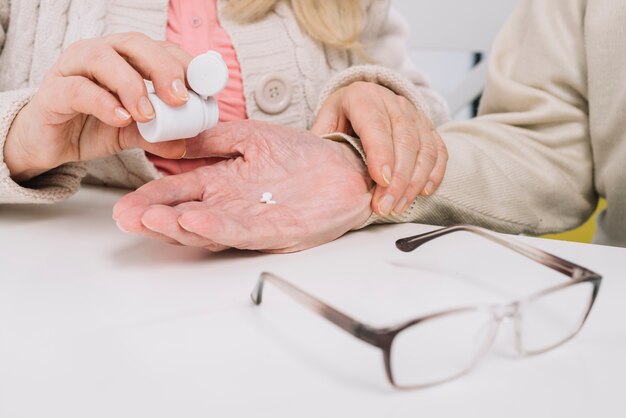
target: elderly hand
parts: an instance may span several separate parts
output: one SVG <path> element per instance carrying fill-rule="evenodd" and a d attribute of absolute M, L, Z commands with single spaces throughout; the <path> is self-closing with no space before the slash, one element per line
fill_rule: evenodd
<path fill-rule="evenodd" d="M 335 91 L 323 105 L 312 127 L 313 132 L 320 135 L 335 132 L 355 134 L 361 139 L 366 155 L 369 173 L 377 185 L 372 201 L 372 209 L 380 215 L 404 212 L 419 194 L 430 195 L 437 189 L 443 178 L 448 157 L 446 147 L 429 118 L 406 99 L 377 84 L 365 82 L 356 82 Z"/>
<path fill-rule="evenodd" d="M 333 240 L 364 223 L 371 213 L 369 206 L 371 181 L 361 159 L 349 145 L 321 139 L 310 132 L 261 122 L 241 121 L 221 124 L 187 143 L 188 157 L 226 156 L 230 159 L 186 173 L 155 180 L 122 198 L 115 206 L 113 216 L 122 230 L 141 234 L 175 243 L 206 248 L 217 252 L 229 247 L 277 252 L 288 252 L 301 250 Z M 271 192 L 276 204 L 260 203 L 264 192 Z"/>
<path fill-rule="evenodd" d="M 192 57 L 173 44 L 153 40 L 142 34 L 127 33 L 76 42 L 67 49 L 45 77 L 33 99 L 19 112 L 9 132 L 5 146 L 5 161 L 13 178 L 21 182 L 67 162 L 95 159 L 117 153 L 123 149 L 140 147 L 152 153 L 168 158 L 180 158 L 185 152 L 185 143 L 181 141 L 153 144 L 146 142 L 140 135 L 133 121 L 146 122 L 154 117 L 154 110 L 148 99 L 144 79 L 152 80 L 158 96 L 171 106 L 181 106 L 189 98 L 185 83 L 185 71 Z"/>

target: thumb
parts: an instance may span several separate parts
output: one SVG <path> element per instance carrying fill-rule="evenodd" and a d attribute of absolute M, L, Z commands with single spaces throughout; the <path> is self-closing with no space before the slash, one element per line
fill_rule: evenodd
<path fill-rule="evenodd" d="M 186 145 L 186 158 L 223 157 L 230 157 L 244 155 L 247 147 L 254 145 L 263 138 L 262 133 L 268 130 L 275 129 L 272 124 L 248 119 L 229 122 L 218 123 L 215 127 L 201 133 L 197 137 L 187 140 Z"/>
<path fill-rule="evenodd" d="M 319 136 L 330 133 L 343 132 L 340 128 L 340 124 L 346 126 L 347 122 L 339 102 L 331 97 L 323 104 L 316 117 L 311 127 L 310 131 Z"/>

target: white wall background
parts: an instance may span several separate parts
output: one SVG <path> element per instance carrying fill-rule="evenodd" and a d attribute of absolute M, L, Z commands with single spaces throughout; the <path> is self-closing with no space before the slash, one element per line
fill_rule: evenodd
<path fill-rule="evenodd" d="M 493 39 L 513 9 L 517 0 L 392 0 L 392 4 L 409 22 L 411 29 L 410 46 L 412 59 L 420 69 L 428 75 L 435 89 L 444 95 L 450 95 L 463 80 L 472 66 L 473 60 L 473 52 L 488 52 Z M 466 118 L 470 116 L 469 108 L 457 113 L 456 118 Z"/>
<path fill-rule="evenodd" d="M 472 54 L 465 52 L 435 51 L 429 51 L 411 50 L 411 58 L 418 68 L 427 75 L 434 89 L 441 94 L 445 96 L 450 95 L 456 86 L 460 84 L 471 67 L 473 62 L 473 58 Z M 455 119 L 466 119 L 472 117 L 470 106 L 453 115 Z"/>

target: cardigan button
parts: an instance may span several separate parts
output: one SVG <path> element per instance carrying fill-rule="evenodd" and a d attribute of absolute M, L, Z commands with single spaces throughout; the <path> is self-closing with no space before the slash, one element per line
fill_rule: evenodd
<path fill-rule="evenodd" d="M 293 89 L 292 84 L 288 78 L 284 75 L 279 73 L 272 73 L 263 77 L 257 85 L 255 92 L 255 100 L 259 108 L 264 112 L 270 114 L 275 114 L 283 112 L 289 105 L 291 101 Z"/>
<path fill-rule="evenodd" d="M 203 19 L 198 16 L 194 15 L 191 19 L 191 25 L 193 28 L 197 28 L 201 26 L 203 22 L 202 20 Z"/>

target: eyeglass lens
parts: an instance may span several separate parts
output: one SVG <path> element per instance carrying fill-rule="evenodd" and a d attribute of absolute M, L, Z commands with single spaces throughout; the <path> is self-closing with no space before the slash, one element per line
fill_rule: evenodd
<path fill-rule="evenodd" d="M 582 325 L 588 312 L 593 297 L 594 285 L 590 282 L 582 282 L 540 296 L 529 301 L 522 308 L 517 318 L 518 338 L 519 349 L 522 354 L 533 354 L 542 352 L 559 345 L 571 338 L 578 332 Z"/>
<path fill-rule="evenodd" d="M 497 331 L 499 320 L 495 314 L 488 310 L 464 310 L 427 319 L 403 330 L 397 334 L 391 345 L 390 358 L 391 371 L 395 384 L 400 387 L 418 387 L 440 383 L 462 375 L 473 367 L 491 345 Z M 542 352 L 558 346 L 572 337 L 579 331 L 589 310 L 595 286 L 589 282 L 582 282 L 577 284 L 558 289 L 531 299 L 521 305 L 515 316 L 515 324 L 517 331 L 517 346 L 520 354 L 533 354 Z"/>

